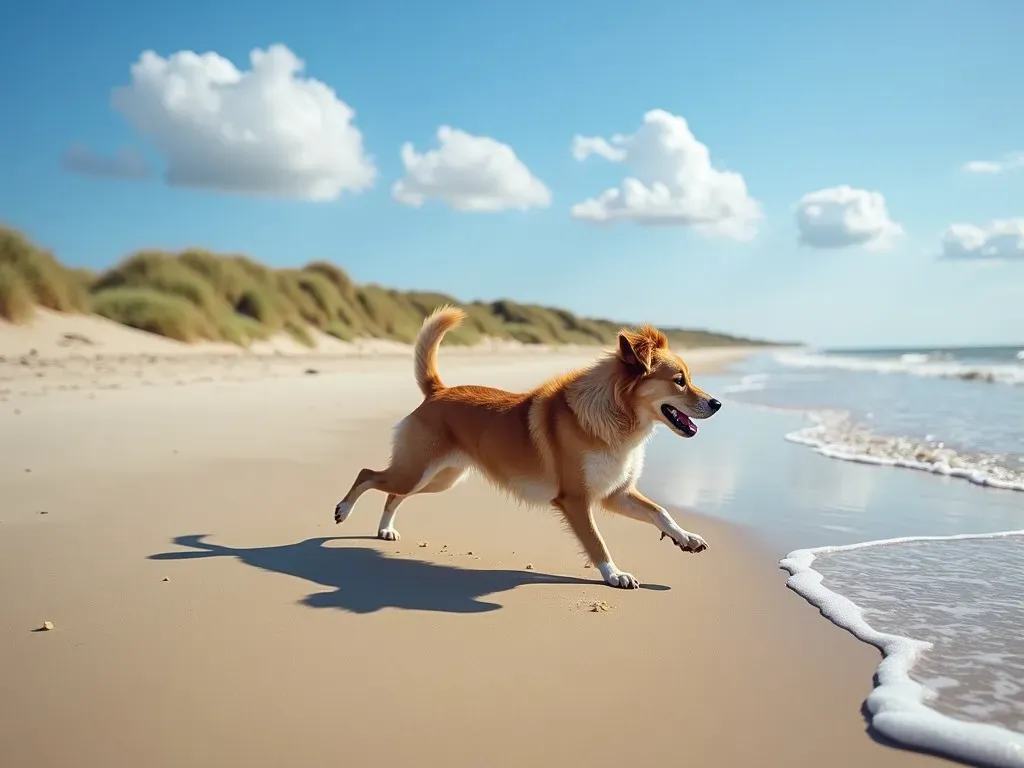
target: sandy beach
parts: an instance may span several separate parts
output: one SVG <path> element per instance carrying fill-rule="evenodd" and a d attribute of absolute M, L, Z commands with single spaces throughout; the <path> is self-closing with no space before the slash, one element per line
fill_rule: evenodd
<path fill-rule="evenodd" d="M 603 514 L 600 524 L 618 563 L 644 582 L 638 593 L 606 588 L 552 513 L 518 508 L 476 478 L 443 495 L 417 497 L 401 509 L 399 543 L 374 538 L 383 497 L 367 494 L 343 526 L 333 525 L 332 508 L 360 468 L 385 463 L 392 424 L 419 401 L 406 351 L 370 349 L 319 355 L 279 349 L 257 354 L 186 354 L 174 344 L 130 347 L 106 338 L 101 328 L 52 331 L 49 346 L 23 329 L 0 329 L 0 550 L 0 763 L 8 768 L 337 764 L 351 766 L 663 766 L 913 766 L 944 761 L 881 745 L 868 734 L 860 710 L 880 655 L 827 622 L 787 588 L 776 557 L 739 529 L 683 512 L 680 524 L 707 537 L 711 551 L 690 557 L 661 541 L 653 528 Z M 596 350 L 457 350 L 445 345 L 439 363 L 446 382 L 527 388 L 553 372 L 589 361 Z M 711 348 L 686 354 L 694 373 L 708 373 L 745 351 Z M 86 336 L 71 355 L 58 353 L 68 332 Z"/>

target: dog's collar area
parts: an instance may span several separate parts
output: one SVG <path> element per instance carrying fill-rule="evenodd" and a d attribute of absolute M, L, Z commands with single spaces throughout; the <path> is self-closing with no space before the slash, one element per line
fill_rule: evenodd
<path fill-rule="evenodd" d="M 681 432 L 688 437 L 692 437 L 697 434 L 698 428 L 688 416 L 669 404 L 665 404 L 660 408 L 668 421 Z"/>

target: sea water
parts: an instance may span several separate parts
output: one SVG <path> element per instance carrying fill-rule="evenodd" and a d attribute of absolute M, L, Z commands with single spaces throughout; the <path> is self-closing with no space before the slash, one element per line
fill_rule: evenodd
<path fill-rule="evenodd" d="M 811 423 L 788 437 L 835 458 L 900 466 L 963 478 L 977 484 L 1024 490 L 1024 354 L 1015 347 L 988 348 L 940 348 L 804 352 L 787 352 L 758 356 L 744 363 L 751 372 L 728 389 L 736 398 L 750 403 L 810 410 Z"/>
<path fill-rule="evenodd" d="M 743 524 L 781 555 L 791 586 L 834 622 L 883 650 L 877 685 L 867 702 L 874 729 L 909 746 L 933 750 L 979 765 L 1024 766 L 1024 492 L 1024 362 L 1015 348 L 976 350 L 943 349 L 786 352 L 753 356 L 725 377 L 700 377 L 699 383 L 726 403 L 692 441 L 658 430 L 640 487 L 663 502 Z"/>

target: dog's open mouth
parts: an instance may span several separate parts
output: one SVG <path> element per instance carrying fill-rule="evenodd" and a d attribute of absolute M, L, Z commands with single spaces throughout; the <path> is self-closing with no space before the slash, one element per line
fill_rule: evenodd
<path fill-rule="evenodd" d="M 692 437 L 696 435 L 698 431 L 697 427 L 689 417 L 674 407 L 668 404 L 664 404 L 661 409 L 662 413 L 670 423 L 687 437 Z"/>

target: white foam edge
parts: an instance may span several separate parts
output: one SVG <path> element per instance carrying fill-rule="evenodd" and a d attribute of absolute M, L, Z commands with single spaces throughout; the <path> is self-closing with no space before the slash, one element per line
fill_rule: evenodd
<path fill-rule="evenodd" d="M 812 447 L 819 454 L 826 457 L 851 462 L 911 469 L 967 480 L 977 485 L 1013 491 L 1024 491 L 1024 482 L 1005 481 L 991 476 L 980 470 L 968 468 L 953 467 L 943 462 L 928 463 L 906 458 L 872 456 L 868 454 L 844 450 L 819 438 L 817 435 L 825 431 L 824 419 L 814 411 L 804 412 L 815 423 L 785 435 L 785 439 L 791 442 Z"/>
<path fill-rule="evenodd" d="M 787 367 L 805 369 L 835 369 L 856 372 L 871 372 L 881 374 L 904 374 L 927 378 L 945 378 L 1017 385 L 1024 385 L 1024 369 L 1017 363 L 972 364 L 953 361 L 943 361 L 928 357 L 922 360 L 906 359 L 905 355 L 898 359 L 885 359 L 866 357 L 851 357 L 833 353 L 780 351 L 773 354 L 775 361 Z"/>
<path fill-rule="evenodd" d="M 780 567 L 790 573 L 786 585 L 814 606 L 834 624 L 848 631 L 860 640 L 877 647 L 884 656 L 876 671 L 877 685 L 866 699 L 872 727 L 891 740 L 917 749 L 939 753 L 966 762 L 998 768 L 1024 768 L 1024 735 L 993 724 L 967 722 L 940 713 L 925 704 L 937 694 L 909 677 L 909 673 L 923 652 L 932 647 L 931 643 L 875 630 L 865 621 L 861 608 L 848 598 L 825 587 L 822 574 L 812 568 L 818 555 L 879 546 L 912 542 L 990 539 L 1024 535 L 1024 529 L 994 533 L 904 537 L 846 545 L 794 550 L 780 561 Z"/>

